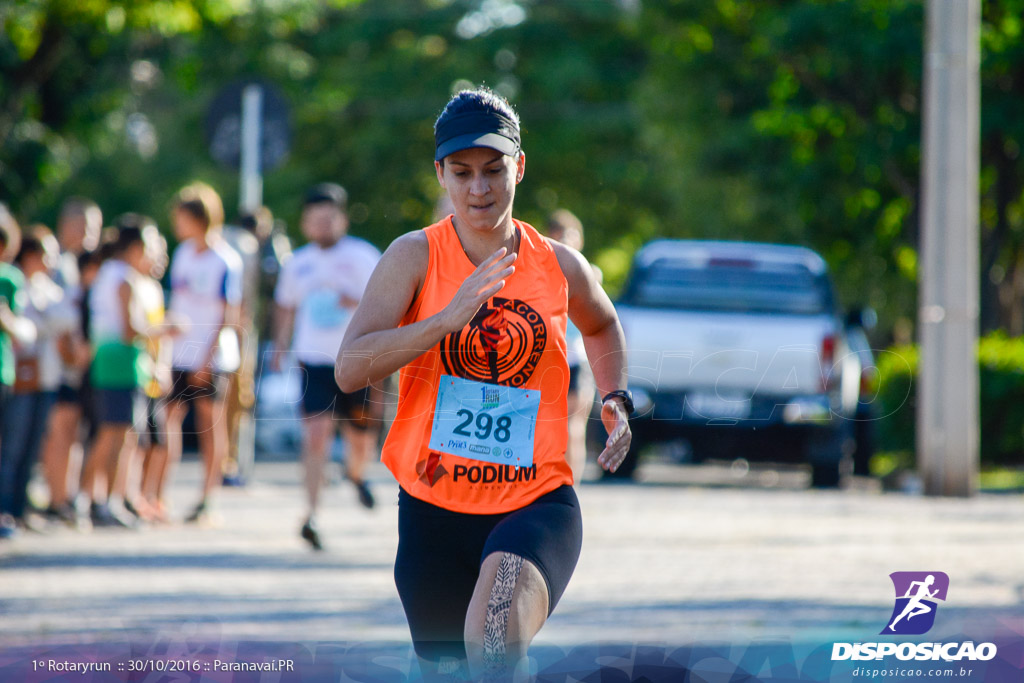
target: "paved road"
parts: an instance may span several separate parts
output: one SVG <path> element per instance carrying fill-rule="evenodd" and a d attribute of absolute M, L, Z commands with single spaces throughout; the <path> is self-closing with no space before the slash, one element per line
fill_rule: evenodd
<path fill-rule="evenodd" d="M 869 638 L 883 626 L 894 604 L 888 573 L 899 570 L 940 570 L 950 575 L 951 586 L 945 612 L 966 623 L 976 618 L 1024 624 L 1024 499 L 1020 496 L 981 496 L 971 500 L 940 500 L 865 490 L 807 491 L 805 473 L 773 470 L 735 473 L 721 467 L 681 468 L 652 464 L 641 469 L 641 483 L 625 485 L 584 484 L 580 491 L 585 523 L 585 544 L 579 567 L 558 609 L 537 641 L 560 646 L 597 641 L 680 643 L 714 640 Z M 297 536 L 302 510 L 297 464 L 258 462 L 254 481 L 247 488 L 224 490 L 220 503 L 221 525 L 210 529 L 174 525 L 137 532 L 100 530 L 85 534 L 60 527 L 47 534 L 26 534 L 0 546 L 0 646 L 82 643 L 183 636 L 286 641 L 407 641 L 408 634 L 391 576 L 396 537 L 396 487 L 379 464 L 371 474 L 380 505 L 370 513 L 358 507 L 353 489 L 341 483 L 328 490 L 322 524 L 328 550 L 314 554 Z M 188 508 L 198 481 L 198 464 L 185 462 L 172 496 L 180 512 Z"/>

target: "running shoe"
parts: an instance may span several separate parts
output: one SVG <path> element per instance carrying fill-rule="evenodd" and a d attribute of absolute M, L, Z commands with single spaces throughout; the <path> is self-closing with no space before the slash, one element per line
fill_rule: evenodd
<path fill-rule="evenodd" d="M 10 515 L 4 514 L 0 514 L 0 540 L 12 538 L 17 534 L 17 527 L 14 519 Z"/>
<path fill-rule="evenodd" d="M 225 487 L 246 487 L 246 480 L 241 475 L 236 473 L 237 474 L 225 474 L 222 479 L 222 485 Z"/>
<path fill-rule="evenodd" d="M 139 496 L 132 500 L 125 500 L 124 505 L 126 509 L 145 523 L 151 523 L 159 521 L 157 508 L 150 503 L 144 496 Z"/>
<path fill-rule="evenodd" d="M 368 509 L 372 509 L 375 504 L 375 500 L 366 482 L 362 480 L 351 480 L 357 491 L 358 499 L 361 505 Z"/>
<path fill-rule="evenodd" d="M 131 500 L 125 499 L 123 502 L 123 508 L 127 514 L 139 521 L 146 521 L 144 516 Z"/>
<path fill-rule="evenodd" d="M 136 523 L 130 520 L 124 515 L 119 514 L 113 510 L 106 504 L 99 504 L 93 503 L 90 507 L 90 520 L 94 528 L 136 528 Z"/>
<path fill-rule="evenodd" d="M 312 518 L 308 518 L 302 527 L 300 533 L 301 537 L 309 543 L 313 549 L 319 551 L 324 549 L 318 532 Z"/>
<path fill-rule="evenodd" d="M 207 515 L 208 509 L 207 501 L 203 498 L 195 507 L 184 520 L 187 523 L 196 523 L 202 520 Z"/>
<path fill-rule="evenodd" d="M 55 523 L 62 523 L 71 527 L 77 527 L 79 523 L 79 516 L 77 511 L 70 502 L 68 502 L 55 506 L 49 506 L 46 516 Z"/>
<path fill-rule="evenodd" d="M 183 521 L 187 524 L 196 524 L 198 527 L 210 529 L 222 527 L 224 522 L 223 518 L 219 513 L 214 502 L 205 500 L 201 500 Z"/>

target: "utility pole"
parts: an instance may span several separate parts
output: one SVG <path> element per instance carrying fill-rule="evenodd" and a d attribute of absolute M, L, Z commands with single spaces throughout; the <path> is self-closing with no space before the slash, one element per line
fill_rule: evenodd
<path fill-rule="evenodd" d="M 980 0 L 928 0 L 924 73 L 922 256 L 919 311 L 921 364 L 917 395 L 917 455 L 926 495 L 967 497 L 976 493 L 979 456 L 979 407 L 977 345 L 979 309 L 979 245 L 980 27 Z"/>
<path fill-rule="evenodd" d="M 263 88 L 256 84 L 245 86 L 242 96 L 240 163 L 240 212 L 255 212 L 262 204 L 262 193 L 263 187 L 261 155 L 263 150 L 261 144 L 263 133 Z"/>

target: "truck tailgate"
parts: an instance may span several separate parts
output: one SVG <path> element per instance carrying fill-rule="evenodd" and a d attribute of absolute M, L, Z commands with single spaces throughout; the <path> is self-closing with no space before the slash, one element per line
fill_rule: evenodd
<path fill-rule="evenodd" d="M 630 386 L 657 392 L 675 392 L 696 389 L 714 389 L 722 395 L 754 395 L 795 396 L 822 393 L 824 381 L 821 365 L 822 341 L 834 332 L 835 324 L 830 316 L 772 315 L 707 312 L 635 307 L 620 305 L 617 310 L 626 335 Z"/>

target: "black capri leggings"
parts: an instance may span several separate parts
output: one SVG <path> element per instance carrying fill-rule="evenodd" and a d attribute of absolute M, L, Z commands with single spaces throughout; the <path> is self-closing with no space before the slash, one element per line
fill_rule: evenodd
<path fill-rule="evenodd" d="M 545 579 L 549 595 L 549 616 L 565 589 L 579 559 L 582 541 L 582 521 L 578 500 L 572 486 L 565 485 L 510 513 L 482 515 L 453 512 L 414 498 L 402 488 L 399 493 L 399 543 L 395 565 L 395 582 L 406 614 L 417 656 L 435 662 L 444 657 L 465 658 L 464 629 L 466 616 L 483 560 L 493 552 L 507 552 L 520 556 L 536 565 Z"/>

